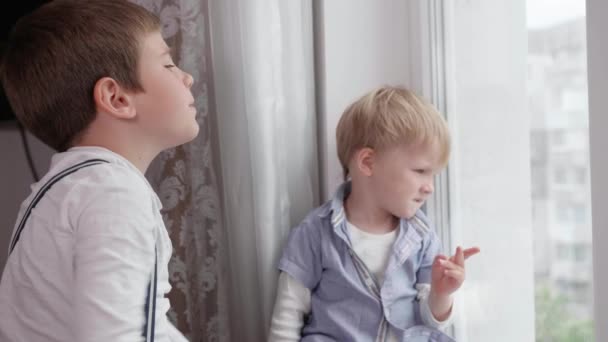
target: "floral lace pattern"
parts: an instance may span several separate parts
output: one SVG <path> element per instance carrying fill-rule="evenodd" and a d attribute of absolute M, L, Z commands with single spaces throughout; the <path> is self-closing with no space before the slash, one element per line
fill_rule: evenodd
<path fill-rule="evenodd" d="M 207 0 L 131 0 L 161 17 L 163 37 L 173 49 L 175 62 L 184 70 L 192 75 L 195 81 L 192 88 L 198 113 L 197 118 L 201 129 L 197 138 L 190 143 L 164 152 L 155 160 L 148 171 L 147 176 L 159 195 L 163 204 L 163 217 L 173 244 L 173 255 L 169 265 L 170 281 L 173 287 L 169 295 L 172 308 L 169 314 L 170 320 L 192 341 L 224 342 L 230 340 L 228 325 L 227 272 L 225 237 L 222 225 L 221 204 L 220 198 L 216 141 L 212 135 L 215 125 L 214 112 L 209 108 L 213 98 L 211 73 Z"/>

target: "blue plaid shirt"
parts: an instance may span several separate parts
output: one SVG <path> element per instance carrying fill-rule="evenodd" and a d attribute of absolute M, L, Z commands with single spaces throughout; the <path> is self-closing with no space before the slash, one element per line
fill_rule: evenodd
<path fill-rule="evenodd" d="M 311 312 L 302 330 L 302 341 L 384 341 L 389 328 L 403 341 L 433 341 L 441 342 L 454 340 L 437 330 L 422 326 L 415 284 L 431 282 L 431 264 L 441 248 L 439 239 L 422 211 L 418 211 L 414 217 L 400 220 L 399 231 L 389 259 L 383 284 L 379 284 L 353 251 L 347 226 L 343 201 L 350 191 L 350 183 L 344 183 L 337 191 L 333 199 L 313 211 L 291 232 L 279 263 L 279 269 L 295 278 L 311 291 Z"/>

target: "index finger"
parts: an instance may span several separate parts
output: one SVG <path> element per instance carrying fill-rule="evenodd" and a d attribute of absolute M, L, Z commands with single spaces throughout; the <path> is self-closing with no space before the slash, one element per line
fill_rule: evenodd
<path fill-rule="evenodd" d="M 474 255 L 480 252 L 480 248 L 478 247 L 474 247 L 466 249 L 463 252 L 465 260 L 469 258 L 469 257 Z"/>
<path fill-rule="evenodd" d="M 454 261 L 457 265 L 462 266 L 464 266 L 464 260 L 465 260 L 463 248 L 459 246 L 458 246 L 456 250 L 456 252 L 454 256 Z"/>

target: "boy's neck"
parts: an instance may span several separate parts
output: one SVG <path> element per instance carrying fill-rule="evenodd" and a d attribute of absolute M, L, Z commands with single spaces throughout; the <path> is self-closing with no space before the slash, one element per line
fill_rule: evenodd
<path fill-rule="evenodd" d="M 80 141 L 73 146 L 93 146 L 105 148 L 123 157 L 136 167 L 143 174 L 145 174 L 149 166 L 153 160 L 160 152 L 148 151 L 150 150 L 136 148 L 132 145 L 126 144 L 116 141 L 102 141 L 94 139 L 86 138 Z"/>
<path fill-rule="evenodd" d="M 140 152 L 124 150 L 111 150 L 114 152 L 122 156 L 134 165 L 138 169 L 144 174 L 145 174 L 148 168 L 152 161 L 158 154 L 156 153 L 148 153 L 148 154 Z"/>
<path fill-rule="evenodd" d="M 361 230 L 374 234 L 383 234 L 388 233 L 396 229 L 399 222 L 399 219 L 390 213 L 378 207 L 370 196 L 366 196 L 360 188 L 352 184 L 351 191 L 347 198 L 344 201 L 344 207 L 346 212 L 346 216 L 349 222 Z"/>

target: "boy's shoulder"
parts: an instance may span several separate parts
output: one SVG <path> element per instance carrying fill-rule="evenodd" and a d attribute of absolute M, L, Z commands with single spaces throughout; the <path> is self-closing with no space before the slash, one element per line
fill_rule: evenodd
<path fill-rule="evenodd" d="M 307 234 L 313 234 L 319 236 L 324 234 L 330 232 L 332 225 L 331 223 L 332 219 L 333 210 L 331 205 L 331 201 L 327 201 L 327 202 L 309 211 L 302 221 L 294 227 L 294 230 L 298 230 Z"/>
<path fill-rule="evenodd" d="M 128 163 L 125 159 L 110 151 L 98 148 L 85 148 L 70 150 L 54 155 L 51 164 L 50 170 L 36 186 L 42 188 L 53 182 L 53 186 L 58 192 L 74 198 L 79 198 L 79 202 L 90 200 L 110 202 L 120 197 L 130 198 L 129 202 L 140 202 L 145 203 L 150 200 L 150 195 L 154 192 L 144 176 L 132 165 Z"/>
<path fill-rule="evenodd" d="M 333 208 L 332 210 L 331 200 L 330 200 L 316 207 L 309 211 L 302 221 L 302 223 L 308 223 L 306 224 L 317 223 L 325 219 L 331 219 Z"/>

